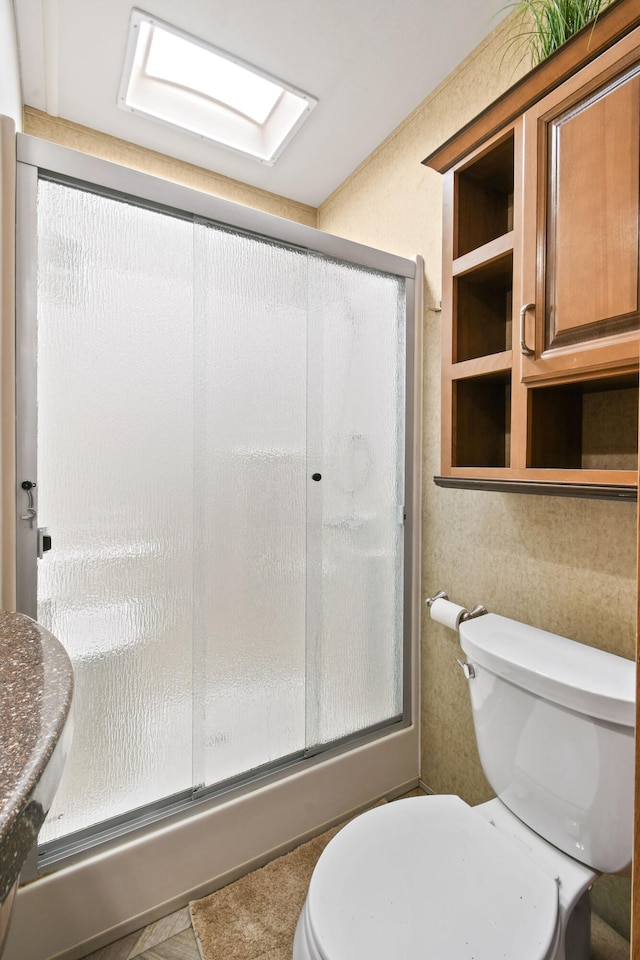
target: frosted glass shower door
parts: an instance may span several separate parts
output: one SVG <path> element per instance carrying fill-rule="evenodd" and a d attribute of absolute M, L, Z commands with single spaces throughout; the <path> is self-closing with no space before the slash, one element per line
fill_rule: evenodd
<path fill-rule="evenodd" d="M 38 426 L 37 437 L 39 522 L 50 528 L 54 548 L 38 562 L 37 617 L 63 643 L 72 657 L 76 681 L 74 740 L 61 785 L 40 837 L 44 843 L 191 788 L 193 552 L 193 274 L 192 225 L 187 221 L 41 178 L 38 185 Z"/>
<path fill-rule="evenodd" d="M 304 760 L 337 742 L 408 721 L 404 675 L 406 659 L 405 496 L 405 277 L 334 258 L 335 238 L 273 224 L 276 240 L 248 230 L 270 227 L 273 218 L 246 225 L 246 208 L 238 213 L 238 229 L 212 219 L 198 194 L 151 189 L 138 200 L 128 182 L 94 187 L 73 174 L 40 173 L 32 166 L 22 171 L 25 190 L 22 283 L 26 291 L 19 313 L 17 548 L 19 606 L 58 636 L 71 655 L 75 672 L 75 737 L 59 790 L 40 836 L 42 860 L 49 862 L 227 790 Z M 36 481 L 37 524 L 25 517 L 27 476 Z M 53 548 L 36 561 L 36 525 L 49 528 Z M 388 254 L 364 256 L 356 249 L 356 262 L 388 264 Z"/>
<path fill-rule="evenodd" d="M 305 750 L 305 679 L 306 411 L 307 261 L 305 252 L 214 226 L 196 225 L 196 475 L 197 479 L 196 572 L 198 607 L 194 671 L 197 712 L 194 747 L 196 785 L 207 788 Z"/>
<path fill-rule="evenodd" d="M 307 499 L 308 527 L 307 556 L 307 744 L 310 749 L 401 717 L 403 710 L 403 670 L 405 354 L 406 291 L 404 279 L 317 255 L 309 255 L 308 335 L 309 339 L 307 444 L 309 461 Z"/>

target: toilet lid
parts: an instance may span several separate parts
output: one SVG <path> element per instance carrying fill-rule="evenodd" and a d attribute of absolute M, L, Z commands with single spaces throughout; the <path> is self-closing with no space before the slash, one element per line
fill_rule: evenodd
<path fill-rule="evenodd" d="M 527 858 L 524 852 L 456 796 L 431 796 L 404 799 L 376 808 L 348 823 L 325 848 L 313 873 L 307 897 L 307 923 L 315 945 L 323 960 L 516 960 L 548 960 L 554 948 L 558 915 L 558 889 L 555 880 Z"/>

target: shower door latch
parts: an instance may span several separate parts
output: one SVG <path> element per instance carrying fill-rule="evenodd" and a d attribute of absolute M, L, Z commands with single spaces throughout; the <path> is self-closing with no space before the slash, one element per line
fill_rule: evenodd
<path fill-rule="evenodd" d="M 39 559 L 42 559 L 45 552 L 51 550 L 52 540 L 47 527 L 37 527 L 37 555 Z"/>
<path fill-rule="evenodd" d="M 26 521 L 31 529 L 33 528 L 33 522 L 37 516 L 33 494 L 33 490 L 36 486 L 36 482 L 28 480 L 24 480 L 21 484 L 21 488 L 27 493 L 28 503 L 25 514 L 20 515 L 20 519 Z"/>

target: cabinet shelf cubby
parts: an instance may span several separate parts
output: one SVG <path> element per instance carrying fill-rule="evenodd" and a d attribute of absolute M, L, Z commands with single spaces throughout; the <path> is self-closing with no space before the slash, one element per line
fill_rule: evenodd
<path fill-rule="evenodd" d="M 456 225 L 454 257 L 459 257 L 513 230 L 514 154 L 514 142 L 512 133 L 456 173 L 455 185 L 456 207 L 455 215 Z"/>
<path fill-rule="evenodd" d="M 453 382 L 454 431 L 453 448 L 453 466 L 464 467 L 508 467 L 510 463 L 511 376 L 508 370 L 486 375 L 457 380 Z"/>
<path fill-rule="evenodd" d="M 637 469 L 638 449 L 638 375 L 607 377 L 555 386 L 543 386 L 530 389 L 529 446 L 529 466 L 533 468 L 552 468 L 609 471 L 632 471 Z"/>
<path fill-rule="evenodd" d="M 505 351 L 511 349 L 512 336 L 511 321 L 512 315 L 513 255 L 511 250 L 499 258 L 480 266 L 468 273 L 454 277 L 454 307 L 455 325 L 453 361 L 459 362 Z"/>

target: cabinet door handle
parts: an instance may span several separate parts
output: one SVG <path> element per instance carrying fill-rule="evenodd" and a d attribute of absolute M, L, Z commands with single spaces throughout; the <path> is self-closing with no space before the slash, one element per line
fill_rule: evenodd
<path fill-rule="evenodd" d="M 531 357 L 535 355 L 535 351 L 529 348 L 526 343 L 525 321 L 527 311 L 535 307 L 535 303 L 529 303 L 522 306 L 520 312 L 520 348 L 522 355 Z"/>

